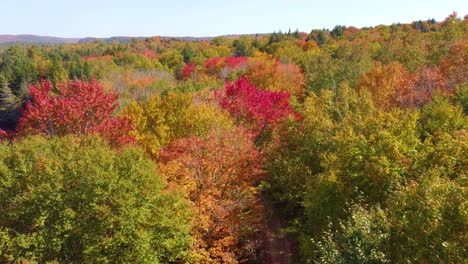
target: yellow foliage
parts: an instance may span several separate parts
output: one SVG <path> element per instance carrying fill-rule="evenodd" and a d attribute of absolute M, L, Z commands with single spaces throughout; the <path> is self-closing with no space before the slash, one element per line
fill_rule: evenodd
<path fill-rule="evenodd" d="M 142 146 L 151 157 L 156 158 L 161 147 L 169 143 L 175 139 L 192 135 L 203 137 L 212 129 L 221 128 L 228 128 L 234 126 L 230 118 L 220 109 L 215 105 L 210 103 L 195 101 L 192 94 L 174 93 L 170 93 L 166 96 L 153 95 L 147 102 L 138 102 L 134 100 L 123 110 L 122 114 L 131 118 L 135 127 L 133 134 L 136 137 L 138 144 Z"/>

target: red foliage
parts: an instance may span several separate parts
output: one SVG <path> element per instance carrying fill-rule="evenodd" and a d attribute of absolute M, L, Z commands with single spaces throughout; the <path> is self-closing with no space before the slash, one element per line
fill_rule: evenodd
<path fill-rule="evenodd" d="M 234 263 L 251 258 L 260 244 L 258 239 L 261 232 L 262 216 L 262 207 L 258 200 L 256 186 L 263 177 L 261 153 L 255 147 L 250 136 L 243 130 L 238 129 L 231 131 L 211 131 L 205 140 L 195 136 L 177 140 L 160 152 L 160 170 L 168 179 L 169 183 L 174 184 L 174 188 L 187 190 L 189 198 L 194 204 L 196 226 L 193 231 L 193 236 L 196 240 L 195 249 L 200 255 L 206 256 L 206 259 L 200 260 L 201 263 Z"/>
<path fill-rule="evenodd" d="M 246 68 L 249 63 L 249 57 L 230 57 L 218 57 L 210 59 L 205 60 L 205 71 L 208 75 L 215 76 L 221 79 L 226 79 L 231 73 L 235 73 L 241 70 Z"/>
<path fill-rule="evenodd" d="M 291 115 L 300 120 L 299 114 L 295 112 L 289 103 L 290 95 L 286 92 L 277 92 L 266 90 L 262 90 L 258 89 L 245 78 L 241 78 L 233 83 L 228 82 L 223 90 L 215 94 L 221 107 L 227 110 L 230 114 L 236 118 L 238 122 L 247 127 L 257 136 L 270 129 L 285 122 Z"/>
<path fill-rule="evenodd" d="M 434 95 L 438 93 L 449 96 L 453 93 L 452 89 L 449 89 L 441 73 L 437 67 L 425 67 L 416 72 L 415 72 L 413 76 L 408 77 L 408 81 L 409 87 L 403 92 L 399 96 L 398 100 L 401 104 L 401 107 L 408 108 L 420 107 L 427 103 L 431 101 Z"/>
<path fill-rule="evenodd" d="M 181 73 L 183 79 L 187 79 L 192 77 L 195 72 L 196 68 L 195 63 L 191 62 L 186 64 Z"/>
<path fill-rule="evenodd" d="M 224 59 L 221 57 L 217 57 L 213 58 L 205 60 L 205 66 L 207 73 L 212 74 L 216 74 L 219 70 L 221 68 L 224 66 Z"/>
<path fill-rule="evenodd" d="M 351 26 L 346 28 L 343 34 L 344 36 L 349 37 L 357 34 L 361 32 L 361 29 Z"/>
<path fill-rule="evenodd" d="M 218 57 L 210 59 L 205 60 L 205 68 L 207 73 L 213 75 L 215 75 L 219 73 L 223 68 L 234 69 L 239 69 L 247 65 L 249 61 L 248 57 L 234 57 L 230 56 L 232 57 Z"/>
<path fill-rule="evenodd" d="M 141 54 L 147 58 L 152 60 L 157 58 L 158 56 L 158 55 L 154 50 L 150 49 L 145 49 Z M 144 44 L 148 44 L 146 41 Z"/>
<path fill-rule="evenodd" d="M 118 104 L 116 92 L 106 92 L 100 83 L 93 80 L 89 82 L 79 81 L 71 81 L 67 83 L 60 83 L 56 94 L 52 95 L 52 84 L 47 81 L 42 81 L 40 85 L 35 84 L 30 86 L 30 93 L 33 101 L 27 103 L 19 122 L 18 127 L 18 135 L 31 133 L 61 135 L 72 134 L 78 135 L 93 134 L 99 134 L 105 137 L 115 146 L 134 142 L 134 138 L 129 134 L 132 129 L 130 119 L 113 117 L 112 115 Z"/>
<path fill-rule="evenodd" d="M 305 32 L 300 32 L 301 39 L 304 40 L 308 37 L 309 34 Z"/>
<path fill-rule="evenodd" d="M 244 66 L 249 62 L 248 57 L 231 57 L 233 56 L 225 58 L 225 63 L 227 67 L 234 68 L 240 68 Z"/>

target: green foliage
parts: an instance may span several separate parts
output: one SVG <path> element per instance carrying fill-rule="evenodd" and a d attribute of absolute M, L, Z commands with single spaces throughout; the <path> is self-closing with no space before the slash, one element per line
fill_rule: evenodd
<path fill-rule="evenodd" d="M 17 97 L 13 94 L 11 90 L 7 85 L 8 84 L 3 84 L 0 91 L 0 111 L 6 111 L 17 108 L 19 103 Z"/>
<path fill-rule="evenodd" d="M 78 56 L 74 56 L 72 60 L 68 63 L 67 67 L 69 79 L 73 79 L 88 80 L 89 82 L 90 76 L 90 67 L 88 62 L 86 61 L 82 61 Z"/>
<path fill-rule="evenodd" d="M 313 53 L 305 55 L 299 62 L 305 73 L 309 90 L 318 93 L 323 89 L 335 90 L 339 83 L 338 82 L 335 77 L 335 74 L 338 70 L 338 66 L 334 64 L 332 58 L 329 54 L 323 53 Z"/>
<path fill-rule="evenodd" d="M 254 47 L 255 40 L 249 37 L 241 37 L 241 38 L 234 40 L 232 44 L 233 51 L 233 55 L 236 57 L 249 56 L 253 56 L 254 52 L 254 51 L 258 50 Z"/>
<path fill-rule="evenodd" d="M 29 262 L 104 263 L 153 263 L 174 261 L 183 259 L 191 243 L 189 214 L 186 202 L 175 193 L 164 190 L 165 184 L 162 178 L 157 175 L 155 166 L 151 161 L 144 158 L 142 152 L 133 148 L 125 148 L 118 152 L 112 149 L 104 142 L 96 138 L 82 139 L 72 137 L 60 138 L 33 137 L 17 141 L 12 145 L 1 145 L 0 158 L 0 255 L 2 262 L 20 261 Z"/>
<path fill-rule="evenodd" d="M 305 101 L 301 110 L 302 123 L 289 125 L 283 144 L 269 151 L 267 168 L 270 173 L 267 183 L 268 191 L 292 223 L 289 230 L 298 237 L 302 261 L 314 263 L 401 263 L 407 260 L 417 263 L 463 263 L 466 253 L 463 233 L 466 229 L 466 179 L 468 144 L 466 133 L 466 119 L 460 106 L 451 104 L 449 100 L 439 96 L 423 108 L 422 112 L 396 109 L 388 112 L 375 108 L 365 92 L 357 95 L 344 84 L 335 93 L 323 90 L 319 96 L 311 95 Z M 347 210 L 349 204 L 355 204 Z"/>
<path fill-rule="evenodd" d="M 345 221 L 341 220 L 334 224 L 331 220 L 329 225 L 318 239 L 314 239 L 307 236 L 302 237 L 302 254 L 305 260 L 312 263 L 405 263 L 409 261 L 413 263 L 464 263 L 467 255 L 464 245 L 468 218 L 466 211 L 466 191 L 461 181 L 451 181 L 440 177 L 437 171 L 433 171 L 423 174 L 418 182 L 414 181 L 410 184 L 396 191 L 390 200 L 386 209 L 377 206 L 367 210 L 361 205 L 352 205 L 349 209 L 348 216 Z"/>
<path fill-rule="evenodd" d="M 318 93 L 323 89 L 335 91 L 342 82 L 346 82 L 353 87 L 354 87 L 360 75 L 361 75 L 369 71 L 372 67 L 370 55 L 366 48 L 360 45 L 345 43 L 338 46 L 331 52 L 309 53 L 297 59 L 298 64 L 301 65 L 306 76 L 309 90 Z"/>
<path fill-rule="evenodd" d="M 193 50 L 191 46 L 187 44 L 182 51 L 182 54 L 184 62 L 187 63 L 191 61 L 193 57 L 197 56 L 196 55 L 195 51 Z"/>
<path fill-rule="evenodd" d="M 433 135 L 437 133 L 450 132 L 456 130 L 463 129 L 467 129 L 468 123 L 466 116 L 464 116 L 462 107 L 458 105 L 454 105 L 450 103 L 448 99 L 441 96 L 434 97 L 434 101 L 428 104 L 422 109 L 423 115 L 421 122 L 422 123 L 423 131 Z"/>
<path fill-rule="evenodd" d="M 455 99 L 454 97 L 455 102 L 457 102 L 463 107 L 463 111 L 466 116 L 468 113 L 468 84 L 464 83 L 466 84 L 459 85 L 456 90 L 455 95 Z"/>
<path fill-rule="evenodd" d="M 330 33 L 331 36 L 337 38 L 335 37 L 339 37 L 342 36 L 345 30 L 346 30 L 346 26 L 340 25 L 336 25 Z"/>
<path fill-rule="evenodd" d="M 15 95 L 20 96 L 24 95 L 26 88 L 27 84 L 37 78 L 37 71 L 32 59 L 29 57 L 26 49 L 22 47 L 16 46 L 12 46 L 5 50 L 2 54 L 0 62 L 0 72 L 2 72 L 12 90 Z"/>
<path fill-rule="evenodd" d="M 172 70 L 180 69 L 183 67 L 184 63 L 184 57 L 181 53 L 176 50 L 170 50 L 168 49 L 161 53 L 160 59 L 159 59 L 162 64 L 168 67 Z"/>
<path fill-rule="evenodd" d="M 20 112 L 19 108 L 20 104 L 20 100 L 16 97 L 5 82 L 0 88 L 0 128 L 7 129 L 13 129 L 18 121 L 20 116 Z"/>
<path fill-rule="evenodd" d="M 308 35 L 306 40 L 309 41 L 309 40 L 313 40 L 320 46 L 321 46 L 327 43 L 329 38 L 330 33 L 329 32 L 328 30 L 324 29 L 320 30 L 316 29 L 314 30 L 312 30 L 309 35 Z"/>
<path fill-rule="evenodd" d="M 390 201 L 388 212 L 389 221 L 393 223 L 391 235 L 392 244 L 388 251 L 393 261 L 401 263 L 409 261 L 413 263 L 465 263 L 468 255 L 466 251 L 466 233 L 468 220 L 467 207 L 466 174 L 460 174 L 458 179 L 454 181 L 441 177 L 436 169 L 420 175 L 420 179 L 397 191 Z"/>
<path fill-rule="evenodd" d="M 390 263 L 389 259 L 384 252 L 390 241 L 389 233 L 389 229 L 390 224 L 385 213 L 381 208 L 377 207 L 368 210 L 359 205 L 352 205 L 349 209 L 349 218 L 345 221 L 339 221 L 337 228 L 333 228 L 331 223 L 318 240 L 311 239 L 307 240 L 303 244 L 304 250 L 303 255 L 307 263 L 316 263 L 343 264 L 354 263 L 358 264 L 363 263 Z"/>

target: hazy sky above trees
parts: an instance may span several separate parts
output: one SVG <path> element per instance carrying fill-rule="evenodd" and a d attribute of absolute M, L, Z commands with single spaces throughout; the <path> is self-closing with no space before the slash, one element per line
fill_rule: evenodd
<path fill-rule="evenodd" d="M 288 0 L 238 0 L 234 1 L 218 0 L 199 0 L 195 1 L 183 0 L 176 1 L 144 0 L 82 0 L 78 1 L 64 0 L 1 0 L 0 34 L 30 34 L 71 37 L 148 36 L 162 35 L 167 36 L 213 36 L 227 34 L 252 33 L 266 33 L 280 30 L 284 31 L 297 29 L 307 32 L 314 28 L 333 28 L 336 24 L 361 27 L 381 24 L 406 23 L 416 20 L 434 18 L 439 21 L 455 11 L 461 16 L 468 14 L 468 2 L 461 0 L 416 0 L 412 1 L 404 0 L 381 1 L 369 0 L 346 1 L 332 0 Z"/>

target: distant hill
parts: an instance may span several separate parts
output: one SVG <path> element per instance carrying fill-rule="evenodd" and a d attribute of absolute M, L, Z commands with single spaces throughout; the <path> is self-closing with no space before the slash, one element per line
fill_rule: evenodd
<path fill-rule="evenodd" d="M 0 35 L 0 43 L 35 43 L 52 44 L 71 43 L 75 43 L 79 41 L 81 39 L 77 38 L 63 38 L 47 36 L 30 35 L 27 34 L 23 35 Z"/>
<path fill-rule="evenodd" d="M 150 37 L 140 37 L 118 36 L 113 36 L 115 37 L 103 38 L 92 38 L 94 37 L 83 38 L 78 41 L 80 43 L 87 43 L 96 41 L 100 41 L 110 43 L 115 41 L 123 43 L 127 43 L 132 41 L 132 39 L 141 39 L 152 38 Z M 157 36 L 163 39 L 173 39 L 187 41 L 196 41 L 211 40 L 216 37 L 195 37 L 185 36 L 181 37 L 167 36 Z M 269 35 L 267 34 L 234 34 L 230 35 L 223 35 L 219 37 L 232 38 L 237 38 L 243 36 L 258 36 Z"/>
<path fill-rule="evenodd" d="M 48 44 L 77 43 L 87 43 L 96 41 L 100 41 L 110 43 L 115 41 L 123 43 L 131 42 L 132 39 L 144 39 L 148 37 L 117 36 L 106 38 L 96 38 L 92 37 L 82 38 L 64 38 L 48 36 L 42 36 L 25 34 L 23 35 L 0 35 L 0 44 L 7 43 L 25 43 Z M 187 41 L 193 41 L 210 40 L 215 37 L 177 37 L 163 36 L 160 38 L 167 39 L 175 39 Z M 221 37 L 232 38 L 236 38 L 242 36 L 246 36 L 265 35 L 267 34 L 239 34 L 237 35 L 226 35 Z"/>

